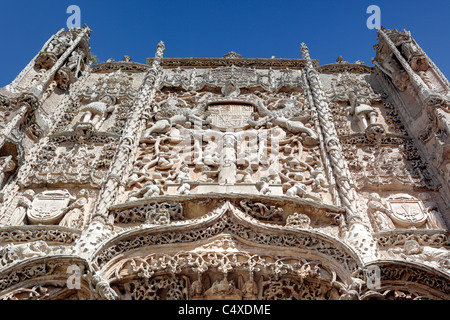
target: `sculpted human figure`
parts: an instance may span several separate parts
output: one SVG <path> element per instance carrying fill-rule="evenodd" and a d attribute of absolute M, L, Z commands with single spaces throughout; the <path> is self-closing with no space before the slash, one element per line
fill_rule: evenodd
<path fill-rule="evenodd" d="M 252 274 L 251 272 L 249 280 L 245 282 L 242 289 L 243 297 L 244 300 L 256 300 L 257 298 L 258 292 L 258 288 L 257 284 L 254 280 L 253 272 Z"/>
<path fill-rule="evenodd" d="M 236 139 L 235 135 L 231 134 L 226 134 L 223 138 L 222 156 L 220 168 L 219 179 L 219 184 L 235 184 L 236 182 L 237 167 L 236 163 L 237 159 L 236 154 Z"/>
<path fill-rule="evenodd" d="M 203 295 L 204 289 L 201 279 L 201 274 L 199 274 L 198 277 L 198 279 L 192 283 L 189 289 L 189 297 L 191 298 L 200 297 Z"/>
<path fill-rule="evenodd" d="M 158 196 L 161 194 L 161 187 L 160 185 L 156 185 L 151 181 L 147 181 L 141 189 L 133 191 L 129 194 L 129 201 L 135 201 L 139 199 L 145 199 L 153 197 Z"/>
<path fill-rule="evenodd" d="M 347 107 L 346 111 L 350 116 L 354 116 L 358 121 L 358 125 L 361 131 L 365 131 L 369 126 L 377 123 L 377 113 L 374 108 L 367 103 L 362 102 L 360 97 L 354 92 L 350 92 L 349 95 L 351 106 Z"/>
<path fill-rule="evenodd" d="M 205 147 L 203 154 L 203 163 L 209 166 L 218 166 L 220 163 L 220 158 L 217 156 L 220 154 L 219 149 L 218 141 L 215 139 L 208 139 L 208 143 Z"/>
<path fill-rule="evenodd" d="M 311 172 L 311 174 L 313 178 L 313 182 L 312 187 L 314 191 L 321 191 L 329 187 L 329 184 L 328 184 L 323 172 L 322 168 L 318 167 Z"/>
<path fill-rule="evenodd" d="M 71 70 L 72 73 L 74 77 L 78 77 L 79 70 L 83 70 L 83 60 L 84 60 L 86 56 L 86 52 L 80 48 L 78 48 L 74 50 L 70 56 L 67 61 L 66 68 L 70 70 Z"/>
<path fill-rule="evenodd" d="M 108 282 L 99 275 L 96 274 L 92 276 L 92 284 L 94 285 L 95 291 L 98 295 L 99 294 L 102 299 L 109 300 L 117 300 L 120 298 L 119 297 L 115 291 L 111 288 Z"/>
<path fill-rule="evenodd" d="M 238 289 L 235 286 L 234 281 L 228 281 L 227 276 L 225 273 L 224 278 L 224 279 L 220 281 L 216 281 L 205 293 L 206 296 L 221 295 L 237 295 L 242 296 L 242 292 Z"/>
<path fill-rule="evenodd" d="M 148 178 L 144 172 L 144 170 L 140 170 L 139 168 L 135 167 L 132 170 L 131 174 L 127 181 L 127 187 L 129 188 L 135 186 L 135 185 L 142 189 L 143 185 Z"/>
<path fill-rule="evenodd" d="M 28 190 L 24 192 L 22 196 L 19 200 L 16 208 L 11 216 L 10 225 L 17 226 L 23 225 L 26 223 L 26 219 L 25 219 L 27 211 L 31 208 L 35 193 L 33 190 Z"/>
<path fill-rule="evenodd" d="M 290 188 L 286 191 L 286 195 L 290 197 L 298 197 L 302 198 L 306 196 L 307 195 L 306 186 L 305 184 L 301 183 L 296 183 L 295 185 Z"/>
<path fill-rule="evenodd" d="M 253 183 L 252 174 L 253 174 L 253 170 L 251 168 L 247 168 L 244 170 L 238 171 L 238 173 L 242 174 L 241 182 L 244 183 Z"/>
<path fill-rule="evenodd" d="M 16 163 L 12 160 L 12 156 L 7 156 L 5 157 L 1 157 L 0 160 L 0 187 L 2 187 L 5 182 L 5 177 L 6 173 L 13 172 L 16 167 Z"/>
<path fill-rule="evenodd" d="M 437 264 L 438 266 L 446 268 L 450 268 L 450 252 L 444 248 L 434 248 L 426 246 L 422 246 L 415 240 L 406 240 L 403 248 L 395 249 L 389 249 L 390 254 L 398 255 L 402 258 L 408 260 L 419 260 L 433 264 Z"/>
<path fill-rule="evenodd" d="M 65 33 L 65 34 L 55 38 L 49 43 L 45 51 L 48 52 L 52 52 L 56 55 L 58 56 L 62 54 L 72 43 L 72 37 L 70 33 Z"/>
<path fill-rule="evenodd" d="M 213 177 L 217 176 L 218 172 L 216 169 L 216 171 L 212 171 L 210 167 L 205 165 L 203 167 L 202 165 L 200 176 L 198 180 L 198 182 L 205 183 L 210 183 L 214 181 Z"/>
<path fill-rule="evenodd" d="M 89 194 L 87 190 L 83 189 L 80 192 L 77 200 L 72 204 L 65 209 L 65 213 L 63 218 L 59 224 L 60 226 L 71 227 L 73 228 L 80 227 L 76 225 L 76 221 L 80 219 L 82 220 L 84 212 L 88 203 L 88 198 Z"/>
<path fill-rule="evenodd" d="M 376 193 L 369 194 L 368 209 L 368 213 L 373 225 L 374 231 L 377 232 L 384 230 L 395 229 L 395 227 L 392 221 L 389 217 L 391 213 L 387 206 L 383 204 L 380 196 Z"/>
<path fill-rule="evenodd" d="M 0 266 L 9 264 L 13 262 L 21 261 L 21 260 L 44 256 L 52 253 L 52 249 L 48 246 L 46 242 L 42 241 L 37 241 L 24 244 L 15 245 L 13 244 L 9 244 L 2 248 L 0 248 Z"/>
<path fill-rule="evenodd" d="M 393 53 L 388 53 L 382 52 L 379 57 L 380 62 L 385 69 L 390 73 L 393 82 L 397 88 L 401 91 L 405 91 L 409 83 L 409 76 L 407 72 L 401 67 L 394 57 Z"/>
<path fill-rule="evenodd" d="M 189 194 L 191 189 L 191 185 L 190 182 L 192 181 L 190 175 L 190 171 L 189 167 L 185 166 L 186 167 L 182 167 L 180 171 L 175 175 L 175 180 L 174 182 L 181 185 L 178 190 L 178 194 Z M 172 178 L 170 177 L 167 179 L 169 180 Z"/>
<path fill-rule="evenodd" d="M 268 182 L 271 184 L 282 184 L 282 180 L 281 179 L 280 174 L 277 169 L 276 169 L 272 167 L 272 168 L 269 169 L 268 180 L 269 178 Z"/>
<path fill-rule="evenodd" d="M 431 198 L 430 194 L 426 193 L 420 193 L 418 197 L 422 202 L 425 208 L 427 215 L 427 222 L 426 224 L 427 228 L 432 229 L 446 229 L 446 225 L 445 223 L 442 219 L 440 215 L 438 207 L 436 202 Z"/>
<path fill-rule="evenodd" d="M 270 188 L 269 181 L 269 177 L 265 176 L 266 177 L 261 177 L 260 181 L 256 184 L 256 186 L 260 193 L 264 195 L 268 195 L 272 192 Z"/>
<path fill-rule="evenodd" d="M 168 153 L 159 152 L 153 161 L 151 161 L 144 165 L 143 170 L 143 172 L 146 172 L 153 167 L 156 167 L 157 170 L 167 170 L 171 169 L 174 165 L 175 161 L 172 159 Z"/>
<path fill-rule="evenodd" d="M 353 282 L 348 286 L 340 297 L 339 300 L 360 300 L 360 298 L 361 290 L 364 284 L 364 281 L 360 279 L 356 278 L 352 278 Z"/>

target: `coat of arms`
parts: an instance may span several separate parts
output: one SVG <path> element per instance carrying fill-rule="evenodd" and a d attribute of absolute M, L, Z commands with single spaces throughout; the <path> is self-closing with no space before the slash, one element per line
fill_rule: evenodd
<path fill-rule="evenodd" d="M 35 197 L 30 208 L 27 213 L 27 217 L 30 224 L 37 224 L 46 225 L 57 224 L 64 217 L 65 211 L 69 204 L 74 199 L 67 190 L 55 190 L 51 191 L 46 191 L 39 194 Z"/>
<path fill-rule="evenodd" d="M 394 198 L 388 199 L 387 202 L 390 208 L 391 215 L 391 219 L 397 224 L 402 227 L 410 228 L 411 227 L 417 227 L 425 223 L 427 219 L 427 215 L 425 211 L 421 202 L 415 198 L 407 195 L 402 196 L 398 196 Z"/>
<path fill-rule="evenodd" d="M 248 121 L 250 117 L 254 111 L 254 107 L 250 105 L 226 104 L 221 105 L 213 105 L 208 108 L 210 114 L 209 119 L 210 124 L 217 128 L 222 129 L 243 129 L 248 125 Z"/>

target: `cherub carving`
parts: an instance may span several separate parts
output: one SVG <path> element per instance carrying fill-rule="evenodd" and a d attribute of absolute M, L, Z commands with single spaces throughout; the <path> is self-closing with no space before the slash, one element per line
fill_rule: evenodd
<path fill-rule="evenodd" d="M 270 188 L 269 181 L 269 177 L 261 177 L 260 181 L 256 183 L 256 186 L 259 192 L 264 195 L 268 195 L 272 192 Z"/>
<path fill-rule="evenodd" d="M 174 179 L 174 182 L 181 185 L 177 191 L 178 194 L 189 194 L 191 189 L 191 183 L 192 181 L 190 175 L 190 171 L 189 167 L 186 166 L 182 167 L 178 173 L 173 174 L 166 179 L 169 181 Z"/>
<path fill-rule="evenodd" d="M 301 183 L 296 183 L 295 185 L 290 188 L 286 191 L 286 195 L 290 197 L 298 197 L 302 198 L 306 196 L 307 195 L 306 186 L 305 184 Z"/>
<path fill-rule="evenodd" d="M 328 184 L 323 172 L 322 168 L 318 167 L 312 171 L 311 174 L 313 178 L 312 186 L 312 190 L 316 192 L 324 191 L 325 189 L 329 187 L 329 184 Z"/>

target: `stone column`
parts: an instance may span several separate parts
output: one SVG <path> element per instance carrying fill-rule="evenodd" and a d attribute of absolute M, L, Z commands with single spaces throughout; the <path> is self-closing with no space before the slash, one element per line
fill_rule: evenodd
<path fill-rule="evenodd" d="M 450 186 L 448 182 L 450 177 L 450 139 L 447 134 L 443 135 L 442 132 L 450 132 L 450 124 L 448 115 L 450 103 L 448 97 L 441 94 L 428 86 L 420 76 L 416 73 L 391 39 L 389 35 L 389 31 L 385 29 L 378 30 L 379 38 L 379 42 L 387 45 L 393 55 L 394 55 L 409 77 L 412 88 L 416 91 L 419 99 L 415 99 L 414 92 L 407 91 L 403 92 L 398 92 L 395 87 L 394 91 L 390 87 L 389 82 L 380 77 L 379 82 L 395 103 L 400 115 L 404 121 L 405 127 L 409 135 L 414 138 L 414 142 L 418 152 L 425 163 L 430 173 L 431 180 L 436 184 L 436 189 L 439 190 L 446 205 L 450 207 Z M 446 86 L 450 92 L 449 82 L 431 60 L 426 56 L 427 62 L 437 75 L 443 86 Z M 378 74 L 384 73 L 388 77 L 392 76 L 378 62 L 374 60 L 375 68 Z M 421 48 L 415 42 L 411 35 L 408 33 L 409 40 L 421 54 L 425 54 Z"/>
<path fill-rule="evenodd" d="M 52 68 L 47 72 L 45 76 L 36 86 L 21 94 L 17 100 L 17 106 L 18 110 L 15 116 L 8 124 L 1 134 L 0 139 L 0 148 L 3 144 L 5 139 L 13 128 L 18 128 L 20 123 L 26 119 L 35 118 L 39 108 L 42 103 L 43 92 L 58 70 L 65 62 L 72 52 L 79 44 L 83 38 L 88 38 L 91 31 L 88 27 L 84 27 L 77 38 L 73 43 L 58 60 Z M 14 89 L 17 84 L 24 75 L 22 72 L 10 86 Z M 60 35 L 63 30 L 61 30 L 47 42 L 43 48 L 45 48 L 51 40 Z M 40 126 L 48 126 L 45 120 L 41 120 Z M 37 140 L 40 137 L 35 137 L 32 133 L 33 139 Z M 45 119 L 44 115 L 40 114 L 41 118 Z"/>
<path fill-rule="evenodd" d="M 112 225 L 113 221 L 109 221 L 109 214 L 108 207 L 114 203 L 118 195 L 119 187 L 124 184 L 127 177 L 127 173 L 130 168 L 129 163 L 139 146 L 139 138 L 146 124 L 146 118 L 150 113 L 159 82 L 161 81 L 162 68 L 161 63 L 165 47 L 163 42 L 160 42 L 157 47 L 156 55 L 152 65 L 146 75 L 140 88 L 128 121 L 121 139 L 118 146 L 114 162 L 108 175 L 101 191 L 95 208 L 95 212 L 88 227 L 84 231 L 80 239 L 75 248 L 75 252 L 81 256 L 86 258 L 92 253 L 91 250 L 106 237 L 111 233 Z"/>
<path fill-rule="evenodd" d="M 421 99 L 424 101 L 433 93 L 427 88 L 427 86 L 411 67 L 396 47 L 395 45 L 389 37 L 381 28 L 378 32 L 380 36 L 386 43 L 409 76 L 413 81 L 414 85 L 417 87 L 417 91 Z"/>
<path fill-rule="evenodd" d="M 349 230 L 346 235 L 346 240 L 360 252 L 364 260 L 370 260 L 374 259 L 378 256 L 376 244 L 367 226 L 363 223 L 361 214 L 358 209 L 357 196 L 346 161 L 343 155 L 341 145 L 336 131 L 331 113 L 320 82 L 319 75 L 312 62 L 306 45 L 302 42 L 301 49 L 302 56 L 306 63 L 305 71 L 313 99 L 313 106 L 318 115 L 320 125 L 325 143 L 325 149 L 330 160 L 337 187 L 337 191 L 341 201 L 341 205 L 346 209 L 346 217 Z"/>
<path fill-rule="evenodd" d="M 56 73 L 63 65 L 67 59 L 77 47 L 84 38 L 89 39 L 91 31 L 87 26 L 85 26 L 69 48 L 65 51 L 51 69 L 46 72 L 44 78 L 34 87 L 28 90 L 41 100 L 44 91 L 46 87 L 47 87 L 54 77 Z"/>

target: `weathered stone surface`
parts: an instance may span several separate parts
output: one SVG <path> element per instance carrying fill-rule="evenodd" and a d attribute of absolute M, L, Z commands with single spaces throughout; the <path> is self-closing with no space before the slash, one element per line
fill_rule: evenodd
<path fill-rule="evenodd" d="M 221 58 L 164 58 L 165 43 L 158 43 L 155 56 L 142 65 L 128 58 L 90 66 L 89 27 L 56 33 L 12 83 L 0 91 L 0 299 L 150 300 L 157 299 L 196 300 L 262 300 L 285 299 L 337 300 L 402 299 L 450 299 L 449 176 L 450 83 L 406 31 L 380 29 L 372 68 L 359 61 L 350 64 L 339 57 L 335 64 L 319 66 L 303 43 L 301 47 L 301 59 L 247 59 L 232 51 Z"/>

